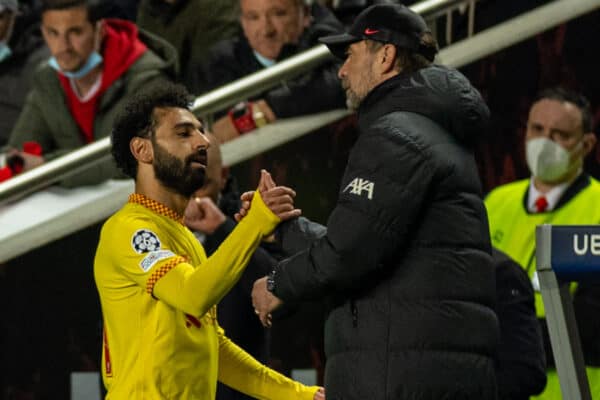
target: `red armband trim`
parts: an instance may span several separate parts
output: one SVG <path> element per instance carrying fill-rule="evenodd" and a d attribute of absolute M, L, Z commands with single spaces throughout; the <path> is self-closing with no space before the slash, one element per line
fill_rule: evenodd
<path fill-rule="evenodd" d="M 172 269 L 176 266 L 181 263 L 186 262 L 186 259 L 182 257 L 175 257 L 175 258 L 162 265 L 156 270 L 152 274 L 148 279 L 146 285 L 146 292 L 152 295 L 154 287 L 158 281 Z"/>

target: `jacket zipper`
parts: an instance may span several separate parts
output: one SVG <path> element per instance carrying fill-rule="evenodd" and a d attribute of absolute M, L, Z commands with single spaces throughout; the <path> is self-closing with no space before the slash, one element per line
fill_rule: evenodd
<path fill-rule="evenodd" d="M 353 300 L 352 298 L 350 302 L 352 317 L 352 324 L 355 329 L 358 325 L 358 312 L 354 298 Z"/>

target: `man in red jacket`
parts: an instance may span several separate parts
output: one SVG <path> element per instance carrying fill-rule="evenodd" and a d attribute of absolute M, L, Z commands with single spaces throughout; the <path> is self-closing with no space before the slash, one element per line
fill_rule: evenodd
<path fill-rule="evenodd" d="M 46 0 L 42 2 L 41 31 L 53 57 L 35 74 L 33 88 L 10 136 L 9 144 L 19 150 L 24 142 L 36 140 L 42 147 L 42 156 L 20 153 L 24 160 L 24 170 L 28 170 L 58 156 L 108 135 L 116 111 L 121 103 L 132 93 L 158 79 L 170 80 L 176 76 L 176 52 L 166 41 L 141 31 L 132 23 L 124 20 L 104 18 L 101 3 L 94 0 Z M 117 174 L 111 162 L 66 183 L 70 186 L 100 182 Z"/>

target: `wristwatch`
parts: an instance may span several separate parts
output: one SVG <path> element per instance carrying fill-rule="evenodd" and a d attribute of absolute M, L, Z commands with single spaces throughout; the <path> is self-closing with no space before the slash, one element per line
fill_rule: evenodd
<path fill-rule="evenodd" d="M 248 132 L 265 125 L 267 122 L 264 114 L 257 105 L 258 104 L 245 101 L 237 104 L 227 112 L 232 122 L 239 134 L 242 134 Z"/>
<path fill-rule="evenodd" d="M 274 268 L 267 276 L 267 290 L 270 292 L 274 292 L 275 288 L 275 279 L 276 271 Z"/>

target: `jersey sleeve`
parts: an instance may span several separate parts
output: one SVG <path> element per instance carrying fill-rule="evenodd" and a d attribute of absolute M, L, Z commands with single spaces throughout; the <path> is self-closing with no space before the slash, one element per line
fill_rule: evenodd
<path fill-rule="evenodd" d="M 305 400 L 312 400 L 319 387 L 315 386 L 306 386 L 287 377 L 263 365 L 225 336 L 221 328 L 219 334 L 219 365 L 218 378 L 220 382 L 252 397 L 265 400 L 274 399 Z"/>
<path fill-rule="evenodd" d="M 102 240 L 106 240 L 108 244 L 106 253 L 112 260 L 111 264 L 115 266 L 120 275 L 124 276 L 126 281 L 133 282 L 150 294 L 153 294 L 154 285 L 168 272 L 175 267 L 186 262 L 184 257 L 175 253 L 172 249 L 170 238 L 167 233 L 161 230 L 151 218 L 129 217 L 112 225 L 110 229 L 104 231 Z"/>
<path fill-rule="evenodd" d="M 189 314 L 198 316 L 203 315 L 213 306 L 218 303 L 240 278 L 252 255 L 264 237 L 272 231 L 280 220 L 267 208 L 257 191 L 248 214 L 240 222 L 212 255 L 200 265 L 195 266 L 185 263 L 180 263 L 159 279 L 154 286 L 154 296 L 179 309 Z"/>

